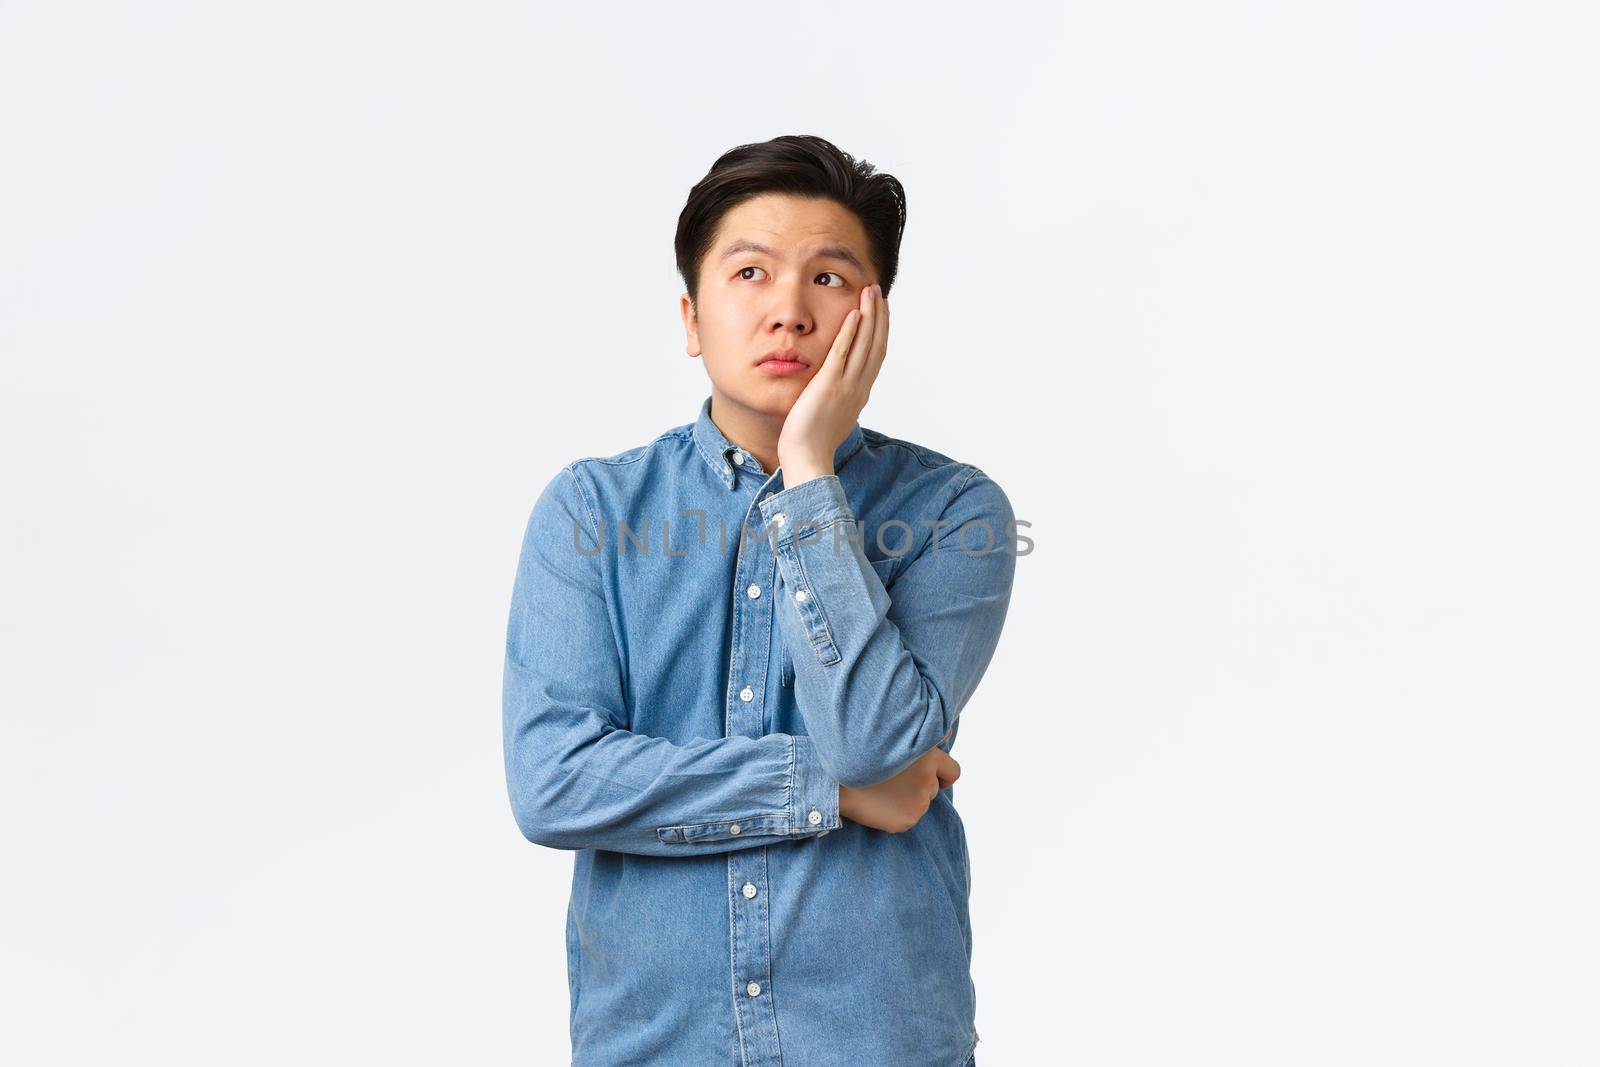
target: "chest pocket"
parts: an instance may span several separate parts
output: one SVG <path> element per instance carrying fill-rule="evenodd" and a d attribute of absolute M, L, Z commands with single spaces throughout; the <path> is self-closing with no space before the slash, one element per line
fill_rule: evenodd
<path fill-rule="evenodd" d="M 879 560 L 869 561 L 873 569 L 886 591 L 890 590 L 894 571 L 899 560 L 895 556 Z M 786 644 L 781 650 L 780 669 L 780 686 L 787 688 L 793 688 L 795 674 L 793 659 Z"/>

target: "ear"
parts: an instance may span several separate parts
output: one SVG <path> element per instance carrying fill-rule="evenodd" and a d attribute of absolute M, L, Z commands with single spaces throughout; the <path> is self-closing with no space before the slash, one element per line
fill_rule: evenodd
<path fill-rule="evenodd" d="M 686 292 L 680 295 L 680 312 L 686 332 L 686 341 L 685 352 L 691 357 L 696 357 L 700 355 L 700 344 L 698 336 L 698 320 L 690 295 Z"/>

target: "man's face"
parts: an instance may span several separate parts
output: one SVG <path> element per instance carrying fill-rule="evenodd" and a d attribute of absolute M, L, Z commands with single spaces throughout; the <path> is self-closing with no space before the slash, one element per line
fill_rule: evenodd
<path fill-rule="evenodd" d="M 768 193 L 741 203 L 724 215 L 710 251 L 700 267 L 698 306 L 692 306 L 686 293 L 679 299 L 687 335 L 686 353 L 702 357 L 715 392 L 752 411 L 784 418 L 829 351 L 848 311 L 859 306 L 862 288 L 879 280 L 868 253 L 867 234 L 854 214 L 834 201 Z M 788 351 L 803 367 L 768 360 L 772 351 Z"/>

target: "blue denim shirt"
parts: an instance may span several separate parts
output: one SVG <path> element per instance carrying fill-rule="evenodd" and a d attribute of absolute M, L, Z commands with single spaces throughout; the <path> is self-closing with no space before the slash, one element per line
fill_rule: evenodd
<path fill-rule="evenodd" d="M 838 786 L 868 786 L 894 776 L 941 741 L 973 694 L 997 645 L 1012 590 L 1017 538 L 1009 498 L 981 469 L 856 424 L 835 453 L 835 474 L 786 487 L 712 423 L 708 396 L 695 420 L 617 455 L 573 460 L 542 488 L 526 528 L 511 601 L 503 689 L 504 757 L 511 807 L 527 840 L 576 853 L 566 925 L 573 1064 L 768 1067 L 959 1067 L 975 1060 L 969 853 L 951 787 L 940 791 L 914 828 L 894 834 L 840 818 Z"/>

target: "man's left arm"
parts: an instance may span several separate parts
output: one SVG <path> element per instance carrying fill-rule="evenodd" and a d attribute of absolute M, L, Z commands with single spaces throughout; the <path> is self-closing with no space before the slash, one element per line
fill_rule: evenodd
<path fill-rule="evenodd" d="M 1010 501 L 1000 487 L 978 468 L 966 465 L 952 478 L 950 497 L 929 537 L 915 556 L 901 561 L 892 599 L 864 554 L 860 525 L 835 474 L 810 477 L 760 501 L 759 507 L 775 538 L 774 548 L 784 589 L 778 612 L 780 631 L 793 654 L 795 695 L 818 757 L 842 785 L 865 788 L 891 778 L 943 741 L 984 674 L 996 648 L 1010 600 L 1015 567 L 1015 525 Z"/>

